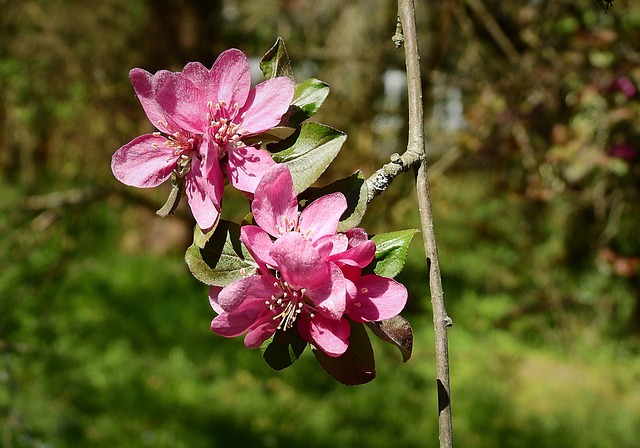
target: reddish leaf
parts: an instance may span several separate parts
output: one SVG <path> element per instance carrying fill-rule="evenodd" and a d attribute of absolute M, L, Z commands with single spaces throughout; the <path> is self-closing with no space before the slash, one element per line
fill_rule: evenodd
<path fill-rule="evenodd" d="M 398 347 L 402 354 L 404 362 L 408 361 L 411 357 L 413 341 L 413 332 L 409 322 L 399 315 L 383 321 L 367 323 L 374 334 L 381 339 Z"/>

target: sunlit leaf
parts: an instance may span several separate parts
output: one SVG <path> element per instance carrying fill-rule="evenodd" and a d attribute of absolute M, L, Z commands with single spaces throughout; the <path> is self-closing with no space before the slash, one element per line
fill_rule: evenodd
<path fill-rule="evenodd" d="M 346 134 L 326 125 L 315 123 L 305 123 L 301 126 L 299 134 L 295 135 L 295 143 L 288 148 L 273 154 L 273 158 L 276 162 L 286 164 L 290 169 L 296 193 L 302 192 L 316 181 L 337 155 L 346 139 Z"/>
<path fill-rule="evenodd" d="M 296 85 L 294 95 L 291 106 L 282 118 L 280 126 L 285 126 L 293 128 L 299 126 L 302 122 L 316 114 L 322 104 L 329 94 L 329 87 L 327 83 L 314 78 L 310 78 Z"/>
<path fill-rule="evenodd" d="M 375 378 L 375 362 L 373 350 L 368 336 L 363 324 L 351 322 L 351 332 L 349 338 L 349 346 L 346 352 L 342 355 L 338 357 L 331 357 L 313 346 L 313 352 L 321 366 L 336 380 L 346 385 L 359 385 L 369 382 Z"/>
<path fill-rule="evenodd" d="M 207 236 L 197 229 L 194 233 L 194 242 L 186 251 L 185 260 L 192 274 L 200 281 L 208 285 L 225 286 L 247 275 L 251 275 L 256 270 L 256 265 L 251 256 L 240 240 L 240 225 L 222 219 L 213 233 Z"/>
<path fill-rule="evenodd" d="M 376 253 L 372 265 L 369 269 L 373 268 L 373 272 L 378 275 L 391 278 L 395 277 L 403 268 L 405 263 L 409 245 L 413 237 L 419 231 L 414 229 L 409 229 L 405 230 L 378 234 L 371 238 L 376 244 Z"/>
<path fill-rule="evenodd" d="M 260 68 L 266 80 L 276 77 L 284 76 L 294 80 L 293 72 L 291 66 L 290 61 L 283 39 L 279 37 L 274 45 L 263 57 L 260 62 Z"/>
<path fill-rule="evenodd" d="M 403 362 L 409 361 L 412 353 L 413 339 L 413 332 L 409 322 L 399 315 L 379 322 L 371 322 L 367 324 L 374 334 L 379 338 L 396 346 L 402 354 Z"/>

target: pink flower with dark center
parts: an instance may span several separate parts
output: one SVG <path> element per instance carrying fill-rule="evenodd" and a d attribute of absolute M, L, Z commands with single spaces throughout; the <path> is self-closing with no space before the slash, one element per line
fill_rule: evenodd
<path fill-rule="evenodd" d="M 223 166 L 233 186 L 241 190 L 252 193 L 263 174 L 274 163 L 268 152 L 243 144 L 243 138 L 260 133 L 276 125 L 287 110 L 293 97 L 294 82 L 287 78 L 273 78 L 251 88 L 251 75 L 246 56 L 240 50 L 233 49 L 222 52 L 210 70 L 198 62 L 188 63 L 180 73 L 160 71 L 153 75 L 141 69 L 132 69 L 130 76 L 135 92 L 151 122 L 160 131 L 138 137 L 118 150 L 112 158 L 112 170 L 116 178 L 127 185 L 143 188 L 155 187 L 168 179 L 173 171 L 185 178 L 186 196 L 195 218 L 202 229 L 209 229 L 217 222 L 224 185 Z"/>

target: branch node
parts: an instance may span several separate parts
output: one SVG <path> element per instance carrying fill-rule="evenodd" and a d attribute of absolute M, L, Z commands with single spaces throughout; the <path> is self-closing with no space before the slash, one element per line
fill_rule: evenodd
<path fill-rule="evenodd" d="M 400 48 L 403 46 L 404 42 L 404 38 L 401 19 L 400 20 L 400 16 L 398 16 L 397 19 L 396 29 L 395 33 L 392 38 L 392 40 L 394 43 L 396 48 Z"/>

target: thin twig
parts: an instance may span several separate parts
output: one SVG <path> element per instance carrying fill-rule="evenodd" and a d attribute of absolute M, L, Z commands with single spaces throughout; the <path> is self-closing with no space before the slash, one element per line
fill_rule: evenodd
<path fill-rule="evenodd" d="M 428 269 L 435 335 L 436 360 L 438 395 L 440 448 L 451 448 L 453 444 L 450 392 L 449 365 L 447 329 L 453 324 L 446 311 L 436 242 L 428 181 L 424 129 L 422 91 L 420 69 L 420 60 L 418 48 L 414 0 L 398 0 L 398 14 L 402 23 L 407 73 L 409 120 L 408 153 L 420 153 L 420 164 L 417 170 L 417 193 L 421 223 Z"/>

